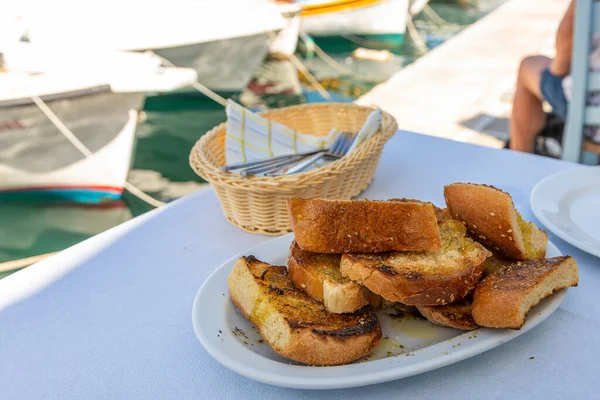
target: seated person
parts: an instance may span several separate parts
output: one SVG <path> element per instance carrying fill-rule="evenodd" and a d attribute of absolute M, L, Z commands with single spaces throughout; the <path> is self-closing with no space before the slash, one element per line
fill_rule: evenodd
<path fill-rule="evenodd" d="M 523 59 L 519 67 L 516 91 L 514 97 L 510 125 L 510 135 L 509 148 L 517 151 L 533 153 L 536 138 L 547 122 L 547 116 L 543 109 L 543 100 L 547 101 L 552 107 L 555 115 L 565 121 L 567 112 L 567 101 L 563 87 L 563 81 L 570 71 L 574 20 L 575 0 L 573 0 L 570 4 L 560 23 L 555 40 L 556 54 L 553 59 L 540 55 L 529 56 Z"/>

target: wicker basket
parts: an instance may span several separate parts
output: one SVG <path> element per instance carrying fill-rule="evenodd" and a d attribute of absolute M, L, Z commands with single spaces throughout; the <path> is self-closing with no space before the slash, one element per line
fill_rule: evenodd
<path fill-rule="evenodd" d="M 203 135 L 190 152 L 190 164 L 197 174 L 210 183 L 216 192 L 226 217 L 231 223 L 248 232 L 269 235 L 281 235 L 292 230 L 286 206 L 286 200 L 293 197 L 309 197 L 349 199 L 358 195 L 370 184 L 378 163 L 383 147 L 387 140 L 393 136 L 397 128 L 395 119 L 383 111 L 380 131 L 350 154 L 337 161 L 328 164 L 320 168 L 287 176 L 269 177 L 244 177 L 238 174 L 220 171 L 220 167 L 225 164 L 225 138 L 226 124 L 222 123 Z M 321 103 L 286 107 L 262 112 L 262 116 L 308 134 L 326 136 L 333 127 L 346 131 L 358 132 L 373 108 L 344 103 Z"/>

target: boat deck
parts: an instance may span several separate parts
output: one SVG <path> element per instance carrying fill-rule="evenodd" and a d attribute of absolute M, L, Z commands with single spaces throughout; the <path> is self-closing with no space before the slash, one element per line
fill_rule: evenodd
<path fill-rule="evenodd" d="M 379 106 L 397 119 L 400 129 L 493 147 L 502 147 L 508 135 L 508 124 L 517 71 L 520 59 L 534 53 L 552 56 L 554 49 L 554 34 L 570 0 L 510 0 L 493 12 L 394 75 L 388 80 L 357 100 L 358 104 Z"/>

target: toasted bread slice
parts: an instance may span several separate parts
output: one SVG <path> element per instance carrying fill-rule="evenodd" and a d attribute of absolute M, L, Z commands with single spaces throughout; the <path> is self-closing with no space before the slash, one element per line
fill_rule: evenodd
<path fill-rule="evenodd" d="M 484 327 L 520 329 L 525 324 L 527 312 L 543 299 L 558 290 L 578 285 L 578 267 L 575 259 L 569 256 L 562 256 L 552 258 L 514 263 L 491 274 L 479 283 L 473 295 L 473 317 L 476 323 Z"/>
<path fill-rule="evenodd" d="M 428 320 L 433 323 L 440 326 L 453 328 L 467 331 L 477 329 L 478 327 L 473 318 L 472 313 L 472 305 L 471 300 L 466 298 L 451 304 L 439 306 L 417 306 L 418 311 Z"/>
<path fill-rule="evenodd" d="M 370 353 L 381 339 L 381 328 L 375 312 L 370 305 L 353 314 L 332 314 L 326 311 L 325 307 L 294 286 L 285 267 L 268 265 L 252 256 L 240 258 L 235 264 L 228 278 L 228 284 L 231 297 L 235 304 L 260 332 L 263 337 L 276 352 L 287 358 L 309 365 L 337 365 L 349 363 Z"/>
<path fill-rule="evenodd" d="M 435 207 L 434 205 L 434 208 L 438 224 L 445 221 L 450 220 L 448 219 L 453 219 L 450 214 L 448 209 L 447 208 L 443 208 Z"/>
<path fill-rule="evenodd" d="M 515 262 L 513 260 L 509 260 L 498 254 L 499 253 L 492 252 L 492 256 L 486 259 L 484 266 L 482 277 L 484 278 L 493 273 Z"/>
<path fill-rule="evenodd" d="M 325 254 L 302 251 L 294 240 L 290 247 L 288 263 L 288 269 L 290 277 L 295 286 L 304 291 L 313 299 L 323 302 L 328 311 L 334 313 L 349 313 L 354 312 L 368 304 L 378 307 L 381 303 L 380 297 L 374 294 L 364 287 L 343 276 L 340 271 L 340 264 L 341 254 Z"/>
<path fill-rule="evenodd" d="M 469 232 L 473 238 L 492 250 L 499 252 L 506 257 L 515 260 L 527 260 L 543 258 L 545 256 L 548 239 L 547 234 L 532 223 L 524 220 L 514 206 L 511 196 L 507 193 L 488 185 L 465 183 L 455 183 L 444 187 L 444 193 L 446 202 L 451 215 L 467 224 Z"/>
<path fill-rule="evenodd" d="M 439 223 L 443 247 L 436 252 L 393 252 L 377 254 L 342 254 L 340 269 L 342 274 L 363 285 L 387 300 L 400 302 L 407 305 L 441 305 L 451 303 L 462 298 L 473 289 L 481 277 L 484 262 L 491 253 L 481 245 L 466 236 L 466 229 L 463 224 L 455 220 L 449 220 Z"/>
<path fill-rule="evenodd" d="M 302 250 L 319 253 L 341 253 L 358 252 L 371 253 L 395 250 L 400 251 L 435 251 L 442 247 L 433 204 L 412 200 L 396 200 L 388 201 L 354 200 L 300 199 L 289 199 L 288 208 L 296 241 Z"/>

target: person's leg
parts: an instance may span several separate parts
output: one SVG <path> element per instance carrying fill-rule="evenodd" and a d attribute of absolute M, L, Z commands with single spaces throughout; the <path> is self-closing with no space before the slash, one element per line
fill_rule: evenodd
<path fill-rule="evenodd" d="M 550 58 L 543 56 L 529 56 L 522 60 L 518 72 L 517 85 L 513 103 L 510 124 L 510 149 L 525 152 L 533 152 L 536 136 L 544 126 L 546 119 L 546 115 L 543 109 L 542 99 L 543 100 L 540 88 L 540 82 L 543 70 L 549 66 L 551 62 Z"/>

